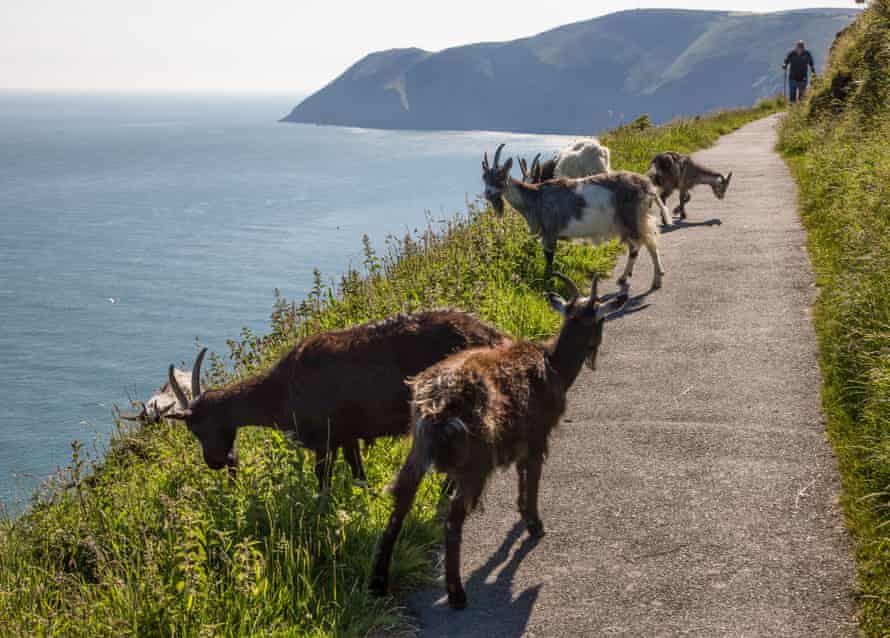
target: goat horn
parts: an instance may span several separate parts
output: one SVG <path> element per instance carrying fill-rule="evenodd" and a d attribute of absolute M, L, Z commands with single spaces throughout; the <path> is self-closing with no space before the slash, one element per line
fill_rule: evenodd
<path fill-rule="evenodd" d="M 205 346 L 200 352 L 196 359 L 192 372 L 191 387 L 193 400 L 199 398 L 201 394 L 201 385 L 200 381 L 201 367 L 204 357 L 208 349 Z"/>
<path fill-rule="evenodd" d="M 113 406 L 113 411 L 115 416 L 118 421 L 123 420 L 138 422 L 143 420 L 144 415 L 132 413 L 123 413 L 115 403 Z"/>
<path fill-rule="evenodd" d="M 499 168 L 499 164 L 500 158 L 501 153 L 506 144 L 501 143 L 503 144 L 499 145 L 496 151 L 494 158 L 494 167 L 495 169 Z"/>
<path fill-rule="evenodd" d="M 571 301 L 573 301 L 580 297 L 580 292 L 576 285 L 571 279 L 564 275 L 558 272 L 553 272 L 552 276 L 558 279 L 564 283 L 570 289 L 571 297 Z"/>
<path fill-rule="evenodd" d="M 170 364 L 168 371 L 168 379 L 171 388 L 176 398 L 180 408 L 184 410 L 188 409 L 188 401 L 183 391 L 177 383 L 174 372 L 174 365 Z"/>

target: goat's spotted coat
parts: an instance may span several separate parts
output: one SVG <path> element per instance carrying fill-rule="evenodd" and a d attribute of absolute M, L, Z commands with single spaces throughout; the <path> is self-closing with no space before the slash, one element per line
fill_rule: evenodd
<path fill-rule="evenodd" d="M 665 220 L 669 215 L 649 178 L 638 174 L 621 171 L 607 173 L 574 180 L 556 179 L 538 184 L 521 183 L 510 176 L 513 159 L 508 159 L 503 166 L 498 165 L 502 144 L 495 155 L 494 167 L 488 163 L 487 154 L 483 163 L 483 180 L 485 187 L 485 196 L 497 213 L 503 213 L 504 199 L 525 218 L 532 233 L 540 235 L 546 259 L 546 276 L 551 273 L 558 239 L 586 239 L 599 243 L 616 237 L 628 246 L 629 256 L 624 272 L 619 282 L 622 287 L 622 294 L 626 296 L 630 279 L 641 246 L 646 246 L 655 265 L 652 287 L 660 289 L 664 272 L 658 248 L 658 233 L 655 220 L 651 213 L 653 206 Z"/>

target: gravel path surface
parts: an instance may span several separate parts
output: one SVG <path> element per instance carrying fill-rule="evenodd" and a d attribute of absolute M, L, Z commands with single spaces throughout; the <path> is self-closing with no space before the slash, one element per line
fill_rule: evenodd
<path fill-rule="evenodd" d="M 802 229 L 796 213 L 795 186 L 787 168 L 774 151 L 776 116 L 752 123 L 696 157 L 715 169 L 736 171 L 727 199 L 718 202 L 706 186 L 695 190 L 688 221 L 661 237 L 667 274 L 664 289 L 647 297 L 652 307 L 607 326 L 596 372 L 585 371 L 571 392 L 566 418 L 555 436 L 541 485 L 541 512 L 548 534 L 536 544 L 521 531 L 515 509 L 515 472 L 497 474 L 487 492 L 484 511 L 467 519 L 462 568 L 469 608 L 457 613 L 446 607 L 443 585 L 411 596 L 408 605 L 426 637 L 600 636 L 832 637 L 857 635 L 850 589 L 853 577 L 852 555 L 836 501 L 840 483 L 820 412 L 816 338 L 808 315 L 815 292 Z M 644 291 L 651 279 L 651 263 L 643 250 L 631 290 Z"/>

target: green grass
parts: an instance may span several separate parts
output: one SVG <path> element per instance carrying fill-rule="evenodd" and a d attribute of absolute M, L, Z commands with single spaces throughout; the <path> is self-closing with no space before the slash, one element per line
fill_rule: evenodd
<path fill-rule="evenodd" d="M 839 458 L 844 488 L 843 501 L 847 522 L 854 538 L 858 570 L 857 594 L 862 631 L 870 637 L 890 636 L 890 145 L 890 4 L 875 0 L 855 24 L 837 41 L 826 75 L 815 85 L 811 101 L 791 113 L 783 125 L 780 146 L 799 182 L 802 215 L 809 234 L 809 247 L 820 290 L 816 320 L 824 379 L 823 400 L 830 434 Z"/>
<path fill-rule="evenodd" d="M 329 499 L 317 499 L 311 458 L 270 429 L 246 428 L 239 433 L 241 468 L 236 481 L 204 468 L 196 441 L 181 425 L 166 424 L 142 428 L 117 427 L 99 462 L 86 461 L 75 443 L 71 465 L 38 491 L 24 515 L 0 523 L 0 636 L 366 636 L 402 631 L 407 627 L 397 599 L 376 600 L 365 593 L 372 551 L 391 507 L 382 490 L 405 456 L 405 441 L 381 441 L 365 455 L 372 490 L 353 488 L 348 469 L 340 462 Z M 499 220 L 487 210 L 472 207 L 464 214 L 415 236 L 391 240 L 385 255 L 376 255 L 366 243 L 363 270 L 348 272 L 330 286 L 319 273 L 312 293 L 299 304 L 276 297 L 269 334 L 257 335 L 245 330 L 230 346 L 228 370 L 222 357 L 212 357 L 208 382 L 221 384 L 266 367 L 304 335 L 419 309 L 446 306 L 465 308 L 518 337 L 537 338 L 552 334 L 559 322 L 543 300 L 543 258 L 539 244 L 514 212 Z M 780 107 L 775 103 L 656 128 L 639 123 L 603 136 L 613 149 L 616 166 L 642 170 L 654 152 L 671 148 L 688 152 L 710 144 L 721 134 Z M 425 483 L 395 554 L 393 581 L 402 591 L 430 581 L 430 551 L 437 546 L 441 532 L 435 518 L 440 494 L 434 482 Z M 594 272 L 609 273 L 619 252 L 617 244 L 596 247 L 564 244 L 557 253 L 557 268 L 581 283 Z"/>

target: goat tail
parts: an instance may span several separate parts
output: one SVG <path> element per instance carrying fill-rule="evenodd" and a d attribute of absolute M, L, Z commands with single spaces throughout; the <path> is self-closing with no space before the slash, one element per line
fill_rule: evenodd
<path fill-rule="evenodd" d="M 434 464 L 444 470 L 448 459 L 452 456 L 451 449 L 455 436 L 466 432 L 466 425 L 459 418 L 434 418 L 421 416 L 415 421 L 412 445 L 407 459 L 389 490 L 395 495 L 405 489 L 416 490 L 421 480 Z"/>

